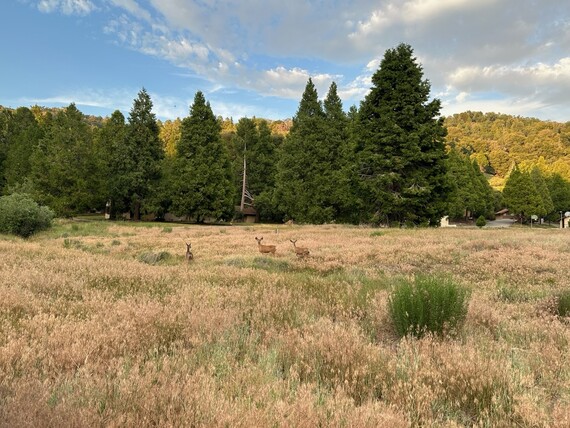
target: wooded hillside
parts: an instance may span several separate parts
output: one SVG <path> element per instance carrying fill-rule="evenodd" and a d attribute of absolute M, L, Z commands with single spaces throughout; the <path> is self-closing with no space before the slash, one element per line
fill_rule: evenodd
<path fill-rule="evenodd" d="M 544 121 L 537 119 L 493 113 L 485 113 L 468 111 L 448 117 L 444 120 L 448 131 L 447 140 L 449 146 L 453 147 L 475 159 L 486 173 L 494 177 L 490 180 L 493 187 L 502 187 L 503 182 L 514 162 L 524 169 L 529 169 L 536 164 L 544 174 L 557 173 L 570 182 L 570 122 L 563 123 Z"/>

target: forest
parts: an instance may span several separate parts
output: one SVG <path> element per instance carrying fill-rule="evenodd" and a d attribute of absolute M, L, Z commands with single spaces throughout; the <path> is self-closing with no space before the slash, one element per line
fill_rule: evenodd
<path fill-rule="evenodd" d="M 556 222 L 560 211 L 570 211 L 570 125 L 493 113 L 467 112 L 442 118 L 440 100 L 430 98 L 430 86 L 408 44 L 388 50 L 372 79 L 372 89 L 359 105 L 345 110 L 334 82 L 322 100 L 312 81 L 308 81 L 293 120 L 272 121 L 256 118 L 227 119 L 216 117 L 202 91 L 196 94 L 187 117 L 162 122 L 156 118 L 150 94 L 143 88 L 134 100 L 127 119 L 119 110 L 105 118 L 84 115 L 73 103 L 63 109 L 37 107 L 0 108 L 0 194 L 26 194 L 64 217 L 109 209 L 113 219 L 129 212 L 129 219 L 163 219 L 167 212 L 199 223 L 241 219 L 240 204 L 253 205 L 261 221 L 276 222 L 291 220 L 302 223 L 361 223 L 396 226 L 439 225 L 439 219 L 447 214 L 452 219 L 493 218 L 495 212 L 506 207 L 524 222 L 533 214 Z M 241 199 L 245 164 L 247 181 L 245 201 Z"/>

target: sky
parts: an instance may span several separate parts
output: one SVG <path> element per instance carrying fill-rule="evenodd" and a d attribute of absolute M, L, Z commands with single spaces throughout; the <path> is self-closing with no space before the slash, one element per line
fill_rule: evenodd
<path fill-rule="evenodd" d="M 62 107 L 74 103 L 85 114 L 108 116 L 117 108 L 127 115 L 139 90 L 144 87 L 151 96 L 157 117 L 164 120 L 187 116 L 196 91 L 202 91 L 218 117 L 284 119 L 294 117 L 306 82 L 311 77 L 323 99 L 332 83 L 336 81 L 345 110 L 360 103 L 371 87 L 371 76 L 378 68 L 385 51 L 402 43 L 410 44 L 431 86 L 431 96 L 442 101 L 442 115 L 446 116 L 469 110 L 510 114 L 563 122 L 570 121 L 570 0 L 127 0 L 3 0 L 0 6 L 0 105 L 13 108 L 34 105 Z"/>

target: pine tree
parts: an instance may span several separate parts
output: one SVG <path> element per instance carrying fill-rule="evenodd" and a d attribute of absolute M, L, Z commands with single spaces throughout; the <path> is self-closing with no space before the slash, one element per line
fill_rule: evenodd
<path fill-rule="evenodd" d="M 213 113 L 202 92 L 197 92 L 190 110 L 190 116 L 183 119 L 174 170 L 175 176 L 171 178 L 172 194 L 172 209 L 174 213 L 194 218 L 199 222 L 203 222 L 206 218 L 221 219 L 229 219 L 233 215 L 235 190 L 232 181 L 232 168 L 226 146 L 222 142 L 220 134 L 220 125 Z"/>
<path fill-rule="evenodd" d="M 126 143 L 127 127 L 124 116 L 118 109 L 112 113 L 111 117 L 106 120 L 96 136 L 96 142 L 97 158 L 99 165 L 98 170 L 99 170 L 101 185 L 101 192 L 105 203 L 111 199 L 111 213 L 112 218 L 116 218 L 117 214 L 125 211 L 129 209 L 128 201 L 118 199 L 117 196 L 122 194 L 122 183 L 121 176 L 123 172 L 122 168 L 126 159 L 117 154 L 123 154 L 123 147 Z"/>
<path fill-rule="evenodd" d="M 290 132 L 281 148 L 276 184 L 276 198 L 280 203 L 279 207 L 289 217 L 301 222 L 320 223 L 333 221 L 347 215 L 351 203 L 349 183 L 347 176 L 348 134 L 348 119 L 342 108 L 342 104 L 336 89 L 336 84 L 333 83 L 325 100 L 324 111 L 313 82 L 309 78 Z"/>
<path fill-rule="evenodd" d="M 539 168 L 535 166 L 531 170 L 530 174 L 534 184 L 542 200 L 542 206 L 544 207 L 544 211 L 540 216 L 546 216 L 554 211 L 554 206 L 548 187 L 544 178 Z"/>
<path fill-rule="evenodd" d="M 350 179 L 353 174 L 352 166 L 354 165 L 352 157 L 353 152 L 349 137 L 349 118 L 343 109 L 342 102 L 337 92 L 337 84 L 333 82 L 324 101 L 326 150 L 322 166 L 323 170 L 321 192 L 329 195 L 329 204 L 333 207 L 335 219 L 347 222 L 356 221 L 355 210 L 357 203 L 355 199 Z"/>
<path fill-rule="evenodd" d="M 358 116 L 359 120 L 356 129 L 356 136 L 360 182 L 363 201 L 367 207 L 369 218 L 374 221 L 388 223 L 397 222 L 428 223 L 436 226 L 445 212 L 448 189 L 446 173 L 444 137 L 446 133 L 440 113 L 441 102 L 436 99 L 429 101 L 430 83 L 424 79 L 421 66 L 417 64 L 411 46 L 403 44 L 386 52 L 380 66 L 372 78 L 373 87 L 361 104 Z"/>
<path fill-rule="evenodd" d="M 97 184 L 92 178 L 97 176 L 94 148 L 92 140 L 92 132 L 84 119 L 84 115 L 77 109 L 75 105 L 71 103 L 65 110 L 58 112 L 46 131 L 45 136 L 38 143 L 31 157 L 31 176 L 37 199 L 51 208 L 59 215 L 67 216 L 86 211 L 97 206 Z"/>
<path fill-rule="evenodd" d="M 15 186 L 22 185 L 29 176 L 31 168 L 30 157 L 40 139 L 43 137 L 44 133 L 31 110 L 25 107 L 21 107 L 13 112 L 7 125 L 6 134 L 7 149 L 4 174 L 5 184 L 8 188 L 14 188 Z"/>
<path fill-rule="evenodd" d="M 117 147 L 115 159 L 113 166 L 113 187 L 112 202 L 118 210 L 130 210 L 135 220 L 140 220 L 141 210 L 147 202 L 152 189 L 157 184 L 160 178 L 160 162 L 164 155 L 162 144 L 159 138 L 159 129 L 155 114 L 152 111 L 153 104 L 149 95 L 143 87 L 135 99 L 128 120 L 127 131 L 124 143 Z"/>
<path fill-rule="evenodd" d="M 553 209 L 548 217 L 551 221 L 558 221 L 560 217 L 560 212 L 565 212 L 570 211 L 570 182 L 566 181 L 560 174 L 554 173 L 545 179 L 553 205 Z"/>
<path fill-rule="evenodd" d="M 261 220 L 275 220 L 280 218 L 277 212 L 273 197 L 274 190 L 277 158 L 276 149 L 277 148 L 267 121 L 247 118 L 243 118 L 237 123 L 236 132 L 232 142 L 235 152 L 234 164 L 236 188 L 240 190 L 237 194 L 241 195 L 242 191 L 243 168 L 245 155 L 247 163 L 247 188 L 254 201 L 253 203 Z"/>
<path fill-rule="evenodd" d="M 323 158 L 323 138 L 325 130 L 324 115 L 321 103 L 318 99 L 317 91 L 311 79 L 309 79 L 303 94 L 290 131 L 281 147 L 276 180 L 276 199 L 279 204 L 279 208 L 288 217 L 300 222 L 320 223 L 331 220 L 333 216 L 332 210 L 324 205 L 315 193 L 315 180 L 320 172 L 319 160 Z"/>
<path fill-rule="evenodd" d="M 507 207 L 512 214 L 520 216 L 521 222 L 532 215 L 543 216 L 547 213 L 543 205 L 542 198 L 540 194 L 537 190 L 531 177 L 530 173 L 523 172 L 515 165 L 508 177 L 503 191 L 504 201 Z"/>
<path fill-rule="evenodd" d="M 7 109 L 0 107 L 0 194 L 5 186 L 5 180 L 6 156 L 8 149 L 8 138 L 7 138 L 9 122 L 11 118 L 11 114 Z"/>

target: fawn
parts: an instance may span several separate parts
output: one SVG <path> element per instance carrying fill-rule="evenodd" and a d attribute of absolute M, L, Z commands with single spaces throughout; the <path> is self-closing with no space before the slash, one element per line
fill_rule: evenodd
<path fill-rule="evenodd" d="M 186 248 L 187 246 L 185 257 L 187 262 L 190 262 L 192 259 L 193 261 L 193 254 L 191 251 L 191 243 L 186 243 Z"/>
<path fill-rule="evenodd" d="M 298 247 L 296 247 L 296 244 L 297 240 L 292 240 L 291 238 L 290 242 L 294 243 L 293 244 L 296 255 L 301 258 L 309 255 L 310 253 L 308 248 Z"/>
<path fill-rule="evenodd" d="M 260 252 L 266 254 L 268 253 L 275 254 L 276 250 L 276 246 L 274 245 L 265 245 L 261 244 L 261 242 L 263 239 L 263 237 L 259 238 L 255 237 L 255 238 L 258 243 L 258 247 Z"/>

